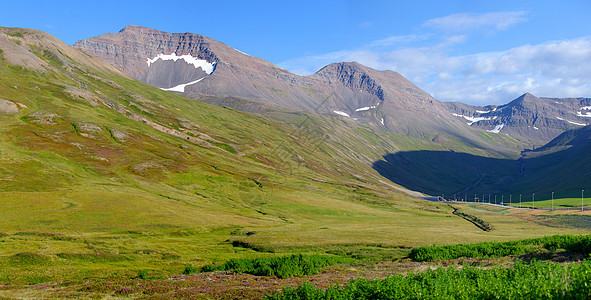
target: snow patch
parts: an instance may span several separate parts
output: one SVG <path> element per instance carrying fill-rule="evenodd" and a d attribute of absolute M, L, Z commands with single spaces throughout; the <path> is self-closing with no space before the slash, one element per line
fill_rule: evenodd
<path fill-rule="evenodd" d="M 501 111 L 508 107 L 508 106 L 505 105 L 505 106 L 496 107 L 492 109 L 493 112 L 497 111 Z"/>
<path fill-rule="evenodd" d="M 474 117 L 466 116 L 458 114 L 452 113 L 452 115 L 458 117 L 462 117 L 471 122 L 466 124 L 470 125 L 469 126 L 480 121 L 487 120 L 491 120 L 494 118 L 488 117 Z"/>
<path fill-rule="evenodd" d="M 333 112 L 339 115 L 347 117 L 350 117 L 350 115 L 344 112 L 335 110 Z"/>
<path fill-rule="evenodd" d="M 581 110 L 591 110 L 591 106 L 583 106 L 585 107 L 581 107 Z"/>
<path fill-rule="evenodd" d="M 147 61 L 148 67 L 153 63 L 160 59 L 163 61 L 171 60 L 175 62 L 180 59 L 185 61 L 186 63 L 194 65 L 195 68 L 200 68 L 204 71 L 209 75 L 214 71 L 216 62 L 210 63 L 205 60 L 199 59 L 190 55 L 185 55 L 177 56 L 174 52 L 169 55 L 164 54 L 160 54 L 152 59 L 148 58 Z"/>
<path fill-rule="evenodd" d="M 476 110 L 477 113 L 484 114 L 491 112 L 490 110 L 486 111 Z"/>
<path fill-rule="evenodd" d="M 578 123 L 563 119 L 563 118 L 557 116 L 556 118 L 560 120 L 565 121 L 571 124 L 581 126 L 586 126 L 586 124 Z"/>
<path fill-rule="evenodd" d="M 369 110 L 370 109 L 374 109 L 377 107 L 375 106 L 370 106 L 368 107 L 364 107 L 356 109 L 356 112 Z"/>
<path fill-rule="evenodd" d="M 539 130 L 539 128 L 535 126 L 532 127 L 536 130 Z"/>
<path fill-rule="evenodd" d="M 505 125 L 505 123 L 499 125 L 498 126 L 497 124 L 495 128 L 491 130 L 487 130 L 488 132 L 495 133 L 499 133 L 501 130 Z"/>
<path fill-rule="evenodd" d="M 591 112 L 585 112 L 583 113 L 582 111 L 578 111 L 580 112 L 577 112 L 577 116 L 582 117 L 590 117 L 591 119 Z"/>
<path fill-rule="evenodd" d="M 171 91 L 180 92 L 184 93 L 185 89 L 186 86 L 194 84 L 199 82 L 205 78 L 206 77 L 204 77 L 197 80 L 187 83 L 178 85 L 174 87 L 170 88 L 161 88 L 162 90 L 167 91 Z"/>
<path fill-rule="evenodd" d="M 380 118 L 382 119 L 380 121 L 383 126 L 384 124 L 384 118 Z"/>

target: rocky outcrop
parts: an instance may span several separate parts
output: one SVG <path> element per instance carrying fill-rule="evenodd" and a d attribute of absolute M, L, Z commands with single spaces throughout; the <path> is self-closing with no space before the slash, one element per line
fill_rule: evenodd
<path fill-rule="evenodd" d="M 10 115 L 19 113 L 19 107 L 14 102 L 3 99 L 0 98 L 0 115 L 4 114 L 6 115 Z"/>
<path fill-rule="evenodd" d="M 384 92 L 382 88 L 368 73 L 363 70 L 363 66 L 357 63 L 334 63 L 323 68 L 314 75 L 315 77 L 325 79 L 329 84 L 340 84 L 352 90 L 359 90 L 374 96 L 378 99 L 382 101 L 384 100 Z"/>

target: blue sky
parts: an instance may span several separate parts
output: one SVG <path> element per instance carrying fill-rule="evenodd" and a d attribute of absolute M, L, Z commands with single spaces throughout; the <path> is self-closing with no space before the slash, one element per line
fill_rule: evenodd
<path fill-rule="evenodd" d="M 591 0 L 553 1 L 419 1 L 307 1 L 124 1 L 98 1 L 8 1 L 0 12 L 0 26 L 34 28 L 53 34 L 68 44 L 107 32 L 116 32 L 127 25 L 134 24 L 170 32 L 191 32 L 205 35 L 245 52 L 272 62 L 296 74 L 309 75 L 331 62 L 356 61 L 376 69 L 397 71 L 438 99 L 444 101 L 459 101 L 477 105 L 506 103 L 527 91 L 537 96 L 558 97 L 591 97 Z"/>

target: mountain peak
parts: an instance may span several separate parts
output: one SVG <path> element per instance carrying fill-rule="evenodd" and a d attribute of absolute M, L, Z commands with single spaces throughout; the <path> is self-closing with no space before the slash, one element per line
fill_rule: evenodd
<path fill-rule="evenodd" d="M 132 31 L 138 31 L 144 29 L 150 29 L 141 26 L 135 25 L 128 25 L 120 30 L 119 32 Z"/>
<path fill-rule="evenodd" d="M 530 106 L 539 104 L 540 100 L 539 98 L 528 92 L 518 97 L 509 103 L 509 105 Z"/>
<path fill-rule="evenodd" d="M 528 92 L 527 92 L 521 96 L 526 97 L 530 98 L 532 97 L 534 98 L 538 98 L 538 97 Z"/>
<path fill-rule="evenodd" d="M 338 62 L 327 65 L 318 71 L 319 72 L 325 69 L 332 69 L 343 68 L 360 69 L 364 69 L 368 68 L 359 63 L 355 61 L 351 61 L 353 62 Z"/>
<path fill-rule="evenodd" d="M 363 73 L 382 72 L 363 65 L 355 61 L 351 62 L 342 62 L 332 63 L 322 68 L 314 74 L 322 75 L 324 73 L 337 73 L 344 74 Z"/>
<path fill-rule="evenodd" d="M 516 100 L 522 100 L 520 101 L 527 100 L 534 100 L 539 98 L 528 92 L 526 92 L 526 93 L 522 95 L 515 99 Z"/>
<path fill-rule="evenodd" d="M 157 34 L 179 35 L 191 35 L 199 37 L 204 37 L 201 35 L 197 34 L 188 32 L 184 33 L 170 33 L 150 28 L 137 25 L 128 25 L 120 30 L 119 33 L 145 34 Z"/>

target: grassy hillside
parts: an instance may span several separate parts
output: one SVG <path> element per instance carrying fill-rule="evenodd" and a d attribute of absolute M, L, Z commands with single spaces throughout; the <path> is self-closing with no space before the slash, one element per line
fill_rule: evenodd
<path fill-rule="evenodd" d="M 567 131 L 543 147 L 525 153 L 525 176 L 510 187 L 509 191 L 522 191 L 525 193 L 532 193 L 547 194 L 547 197 L 539 199 L 550 199 L 550 192 L 560 192 L 560 197 L 569 198 L 580 198 L 582 189 L 591 188 L 591 174 L 587 171 L 591 166 L 591 158 L 588 153 L 591 149 L 591 128 L 588 126 L 575 130 Z"/>

